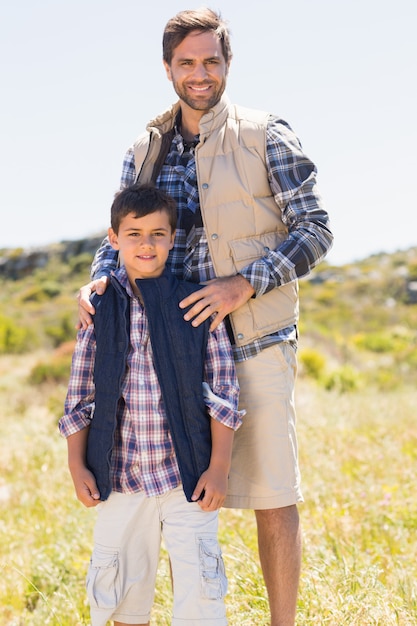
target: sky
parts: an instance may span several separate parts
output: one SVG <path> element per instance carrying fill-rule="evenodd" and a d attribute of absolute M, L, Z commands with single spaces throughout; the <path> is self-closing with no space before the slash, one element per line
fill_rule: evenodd
<path fill-rule="evenodd" d="M 393 252 L 417 245 L 416 187 L 417 107 L 417 2 L 413 0 L 290 0 L 257 0 L 252 4 L 229 0 L 187 3 L 170 0 L 35 0 L 2 1 L 0 7 L 0 203 L 1 209 L 0 248 L 32 247 L 95 235 L 108 229 L 110 205 L 117 190 L 124 154 L 149 121 L 177 100 L 162 64 L 162 32 L 167 21 L 178 11 L 206 5 L 221 12 L 231 31 L 233 57 L 226 94 L 237 104 L 269 111 L 288 121 L 300 139 L 306 154 L 317 164 L 319 185 L 336 239 L 327 260 L 335 265 L 353 262 L 381 252 Z"/>

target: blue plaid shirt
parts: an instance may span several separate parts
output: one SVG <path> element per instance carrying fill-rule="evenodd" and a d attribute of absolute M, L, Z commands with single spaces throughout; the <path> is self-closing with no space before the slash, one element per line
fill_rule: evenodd
<path fill-rule="evenodd" d="M 311 178 L 316 172 L 315 165 L 299 151 L 291 150 L 291 142 L 299 147 L 299 142 L 288 124 L 278 117 L 270 116 L 266 135 L 266 159 L 271 189 L 277 204 L 282 209 L 282 219 L 288 229 L 288 238 L 276 249 L 239 271 L 252 285 L 257 297 L 280 285 L 290 282 L 307 274 L 324 258 L 331 246 L 333 238 L 329 228 L 328 216 Z M 171 251 L 169 260 L 172 270 L 178 277 L 198 283 L 202 283 L 215 277 L 200 210 L 194 149 L 186 149 L 181 134 L 176 130 L 170 149 L 156 183 L 176 200 L 178 211 L 178 223 L 174 247 Z M 296 345 L 297 333 L 294 325 L 241 347 L 233 346 L 234 357 L 237 362 L 254 356 L 268 346 L 284 341 L 289 341 Z M 117 264 L 117 254 L 108 243 L 100 248 L 93 261 L 91 273 L 93 279 L 110 272 Z M 134 183 L 136 176 L 133 146 L 127 151 L 123 164 L 121 180 L 121 189 Z"/>

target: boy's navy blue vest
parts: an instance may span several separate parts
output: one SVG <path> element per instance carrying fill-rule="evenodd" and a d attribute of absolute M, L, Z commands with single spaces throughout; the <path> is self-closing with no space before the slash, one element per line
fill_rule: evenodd
<path fill-rule="evenodd" d="M 166 268 L 161 277 L 153 279 L 141 279 L 136 281 L 142 297 L 147 315 L 155 368 L 158 378 L 185 494 L 189 502 L 199 477 L 209 466 L 211 451 L 211 435 L 210 420 L 203 398 L 202 384 L 209 325 L 209 320 L 196 328 L 182 318 L 186 310 L 179 309 L 178 302 L 201 287 L 178 279 Z M 130 298 L 118 281 L 113 277 L 103 296 L 95 296 L 93 302 L 96 312 L 94 320 L 97 348 L 94 373 L 95 389 L 95 409 L 88 436 L 87 455 L 87 464 L 95 476 L 102 501 L 107 499 L 112 489 L 110 474 L 110 463 L 119 404 L 124 401 L 121 397 L 121 385 L 126 369 L 126 361 L 130 343 Z"/>

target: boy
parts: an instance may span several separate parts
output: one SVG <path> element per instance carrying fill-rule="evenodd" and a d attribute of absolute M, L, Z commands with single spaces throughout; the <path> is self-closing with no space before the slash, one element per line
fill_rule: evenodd
<path fill-rule="evenodd" d="M 234 431 L 240 426 L 242 413 L 238 411 L 238 385 L 229 341 L 224 325 L 209 333 L 209 322 L 196 328 L 186 323 L 178 303 L 199 286 L 176 279 L 165 265 L 174 243 L 177 210 L 174 200 L 164 192 L 150 185 L 134 185 L 117 194 L 111 209 L 111 227 L 108 232 L 111 245 L 119 251 L 122 264 L 112 275 L 109 290 L 94 302 L 96 310 L 94 324 L 78 334 L 64 414 L 59 423 L 60 433 L 67 438 L 69 467 L 78 499 L 87 507 L 100 505 L 94 535 L 94 547 L 87 578 L 87 592 L 90 603 L 92 626 L 103 626 L 112 618 L 115 625 L 148 626 L 153 598 L 161 535 L 164 539 L 171 563 L 174 590 L 173 625 L 222 626 L 227 623 L 223 598 L 227 584 L 217 536 L 217 517 L 226 495 Z"/>

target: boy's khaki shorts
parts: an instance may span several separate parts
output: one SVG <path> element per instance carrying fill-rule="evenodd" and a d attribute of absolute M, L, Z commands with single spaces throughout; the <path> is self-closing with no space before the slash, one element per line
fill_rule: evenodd
<path fill-rule="evenodd" d="M 289 343 L 282 343 L 270 347 L 260 352 L 257 356 L 236 364 L 240 390 L 240 409 L 246 410 L 242 425 L 235 433 L 231 471 L 229 478 L 229 487 L 225 507 L 260 510 L 284 507 L 303 501 L 300 485 L 300 476 L 298 462 L 295 409 L 294 404 L 294 388 L 297 368 L 295 350 Z"/>
<path fill-rule="evenodd" d="M 218 512 L 204 512 L 197 503 L 187 503 L 181 486 L 161 496 L 148 498 L 143 493 L 127 494 L 112 492 L 108 500 L 98 505 L 98 514 L 94 534 L 94 547 L 87 578 L 87 588 L 92 626 L 106 626 L 109 619 L 128 624 L 144 624 L 149 621 L 153 603 L 161 540 L 162 536 L 170 558 L 174 588 L 173 618 L 171 624 L 175 626 L 202 624 L 206 626 L 223 626 L 227 624 L 224 601 L 227 585 L 223 561 L 217 538 Z"/>

